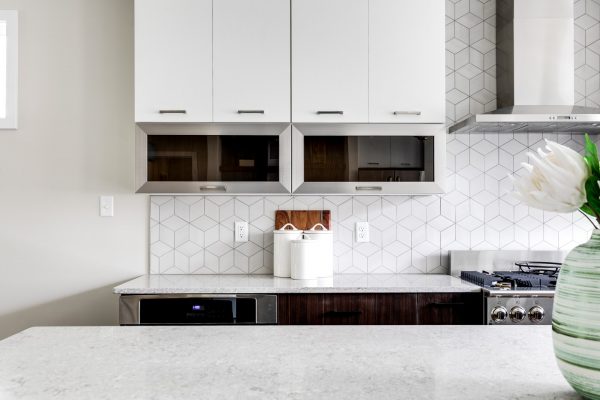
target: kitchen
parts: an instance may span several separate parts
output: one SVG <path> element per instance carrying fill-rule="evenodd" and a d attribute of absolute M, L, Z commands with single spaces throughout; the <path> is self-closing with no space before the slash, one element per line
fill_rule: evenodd
<path fill-rule="evenodd" d="M 574 384 L 562 374 L 593 373 L 598 338 L 585 349 L 592 367 L 574 372 L 556 362 L 562 349 L 552 337 L 553 296 L 557 273 L 555 264 L 589 240 L 594 227 L 583 214 L 542 211 L 515 197 L 509 174 L 524 177 L 523 163 L 549 139 L 584 155 L 585 132 L 597 143 L 599 71 L 597 50 L 600 8 L 594 0 L 538 2 L 507 1 L 275 0 L 58 0 L 1 0 L 0 10 L 18 10 L 18 19 L 7 18 L 8 45 L 7 58 L 7 86 L 7 111 L 18 104 L 18 116 L 0 131 L 1 242 L 0 362 L 0 398 L 290 398 L 437 398 L 579 398 L 573 387 L 596 399 L 599 391 Z M 594 337 L 594 305 L 582 294 L 599 290 L 592 275 L 579 288 L 575 306 L 587 312 L 588 337 Z M 295 235 L 300 256 L 292 257 L 292 245 L 276 248 L 277 236 Z M 327 273 L 309 269 L 331 255 Z M 533 270 L 533 282 L 524 280 L 518 268 Z M 299 230 L 274 234 L 289 221 Z M 512 270 L 510 276 L 482 272 Z M 509 107 L 514 113 L 490 112 Z"/>

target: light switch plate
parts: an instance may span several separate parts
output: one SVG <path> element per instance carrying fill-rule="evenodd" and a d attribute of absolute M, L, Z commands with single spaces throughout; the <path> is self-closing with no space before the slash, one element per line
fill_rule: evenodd
<path fill-rule="evenodd" d="M 248 234 L 249 236 L 248 227 L 248 223 L 245 221 L 236 221 L 235 223 L 235 227 L 234 231 L 235 239 L 234 237 L 235 242 L 248 242 Z"/>
<path fill-rule="evenodd" d="M 369 223 L 367 222 L 357 222 L 356 225 L 356 242 L 369 242 L 370 240 L 369 227 Z"/>
<path fill-rule="evenodd" d="M 105 217 L 113 217 L 114 215 L 114 197 L 112 196 L 100 196 L 100 200 L 99 204 L 100 208 L 100 216 Z"/>

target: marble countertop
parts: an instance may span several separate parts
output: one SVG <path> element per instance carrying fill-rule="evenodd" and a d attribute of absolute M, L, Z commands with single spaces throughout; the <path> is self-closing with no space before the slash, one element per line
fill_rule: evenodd
<path fill-rule="evenodd" d="M 114 293 L 121 294 L 163 294 L 186 293 L 329 293 L 362 292 L 372 293 L 383 292 L 401 293 L 434 292 L 480 292 L 482 288 L 448 275 L 413 274 L 340 274 L 328 279 L 310 280 L 295 280 L 287 278 L 279 278 L 267 275 L 162 275 L 145 275 L 132 280 L 114 288 Z"/>
<path fill-rule="evenodd" d="M 0 399 L 95 399 L 378 399 L 579 399 L 561 375 L 554 359 L 550 326 L 481 326 L 207 326 L 63 327 L 32 328 L 0 342 Z"/>

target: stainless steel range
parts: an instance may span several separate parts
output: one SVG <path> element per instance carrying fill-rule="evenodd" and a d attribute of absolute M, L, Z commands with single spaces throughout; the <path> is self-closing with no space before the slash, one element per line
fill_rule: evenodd
<path fill-rule="evenodd" d="M 523 252 L 519 251 L 450 251 L 451 274 L 482 287 L 484 294 L 484 319 L 488 325 L 527 325 L 540 324 L 551 325 L 554 293 L 561 263 L 564 258 L 564 252 L 552 251 Z"/>

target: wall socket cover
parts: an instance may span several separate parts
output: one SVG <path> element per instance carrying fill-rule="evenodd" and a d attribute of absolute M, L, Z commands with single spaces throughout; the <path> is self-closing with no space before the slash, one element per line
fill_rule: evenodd
<path fill-rule="evenodd" d="M 357 222 L 356 225 L 356 242 L 369 242 L 370 240 L 369 227 L 369 223 L 367 222 Z"/>
<path fill-rule="evenodd" d="M 234 234 L 234 241 L 237 242 L 248 242 L 249 231 L 248 226 L 248 222 L 244 221 L 236 221 L 234 225 L 235 225 Z"/>

